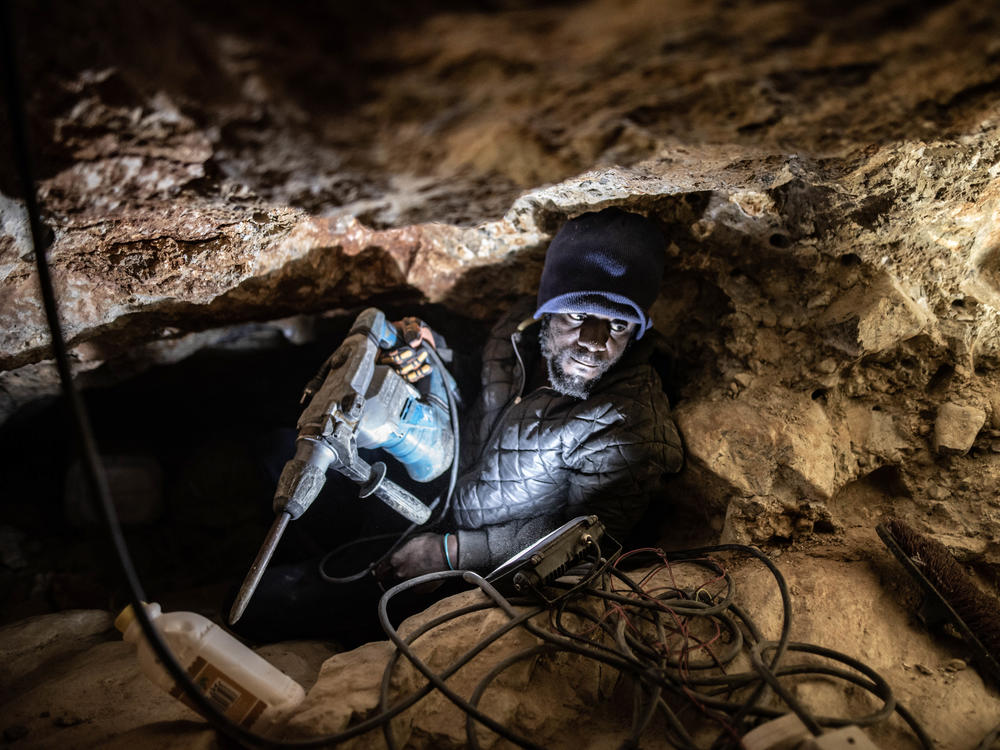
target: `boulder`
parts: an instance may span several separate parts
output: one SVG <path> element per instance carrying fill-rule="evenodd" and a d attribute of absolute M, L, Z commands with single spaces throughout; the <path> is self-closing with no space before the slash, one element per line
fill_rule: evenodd
<path fill-rule="evenodd" d="M 868 282 L 855 285 L 826 307 L 818 321 L 828 343 L 852 357 L 857 357 L 888 350 L 901 342 L 920 334 L 932 323 L 930 311 L 919 306 L 903 289 L 899 281 L 889 274 L 882 272 Z"/>
<path fill-rule="evenodd" d="M 540 745 L 555 748 L 573 748 L 581 722 L 605 735 L 625 730 L 611 697 L 615 678 L 596 663 L 567 654 L 537 655 L 516 662 L 491 682 L 480 706 L 487 714 Z M 285 729 L 287 734 L 299 738 L 337 732 L 373 713 L 378 704 L 383 671 L 395 648 L 388 642 L 375 642 L 333 657 L 324 664 L 317 682 Z M 465 714 L 440 693 L 435 690 L 392 722 L 393 733 L 400 746 L 419 748 L 467 748 Z M 507 622 L 509 617 L 498 609 L 488 609 L 455 618 L 420 637 L 414 644 L 415 654 L 434 671 L 440 673 L 480 640 Z M 538 643 L 538 639 L 519 627 L 497 640 L 447 681 L 450 688 L 468 698 L 490 670 L 504 659 Z M 406 621 L 399 631 L 403 638 L 437 616 L 483 600 L 483 595 L 476 591 L 451 596 Z M 390 694 L 396 700 L 425 685 L 425 678 L 405 659 L 400 659 L 393 673 Z M 360 736 L 341 746 L 359 749 L 382 745 L 379 731 Z M 480 737 L 489 736 L 493 734 L 479 729 Z M 543 624 L 548 616 L 542 615 L 536 621 Z"/>
<path fill-rule="evenodd" d="M 748 391 L 746 395 L 731 401 L 702 401 L 683 403 L 676 409 L 675 417 L 685 445 L 687 460 L 687 486 L 695 486 L 704 503 L 726 518 L 722 538 L 732 541 L 766 540 L 774 536 L 787 538 L 811 529 L 813 521 L 825 515 L 825 504 L 837 487 L 838 456 L 835 450 L 836 434 L 823 409 L 814 401 L 780 394 Z"/>
<path fill-rule="evenodd" d="M 807 399 L 791 399 L 784 395 L 772 394 L 750 400 L 685 403 L 677 409 L 675 417 L 684 441 L 688 460 L 727 484 L 735 494 L 745 497 L 770 495 L 779 484 L 802 496 L 818 499 L 829 499 L 835 488 L 835 469 L 832 428 L 821 406 Z"/>
<path fill-rule="evenodd" d="M 862 455 L 869 454 L 881 463 L 898 464 L 903 460 L 903 451 L 908 448 L 909 442 L 900 431 L 893 416 L 881 410 L 875 410 L 869 405 L 858 403 L 850 403 L 846 410 L 846 421 L 854 451 Z"/>
<path fill-rule="evenodd" d="M 986 415 L 982 409 L 974 406 L 965 406 L 952 402 L 947 402 L 939 406 L 934 426 L 934 446 L 938 453 L 945 454 L 964 454 L 968 452 L 985 423 Z"/>

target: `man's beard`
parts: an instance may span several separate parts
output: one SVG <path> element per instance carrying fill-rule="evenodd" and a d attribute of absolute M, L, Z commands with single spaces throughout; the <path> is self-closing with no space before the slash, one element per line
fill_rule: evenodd
<path fill-rule="evenodd" d="M 589 350 L 577 344 L 562 348 L 557 348 L 552 335 L 549 316 L 545 315 L 542 320 L 540 334 L 541 352 L 546 363 L 551 386 L 560 394 L 581 399 L 586 399 L 597 382 L 615 362 L 604 355 Z M 597 366 L 596 374 L 589 378 L 568 374 L 565 369 L 565 362 L 571 357 L 576 360 L 585 364 Z"/>

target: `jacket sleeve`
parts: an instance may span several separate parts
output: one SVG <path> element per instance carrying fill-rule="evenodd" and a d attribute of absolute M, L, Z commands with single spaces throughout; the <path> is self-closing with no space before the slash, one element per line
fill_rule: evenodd
<path fill-rule="evenodd" d="M 456 532 L 458 543 L 458 560 L 457 567 L 476 571 L 484 574 L 493 570 L 512 556 L 558 527 L 562 522 L 560 515 L 555 514 L 491 525 L 476 529 L 461 529 Z"/>

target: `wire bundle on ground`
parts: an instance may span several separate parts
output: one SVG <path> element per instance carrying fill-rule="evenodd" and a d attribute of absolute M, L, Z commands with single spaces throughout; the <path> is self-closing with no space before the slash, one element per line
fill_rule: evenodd
<path fill-rule="evenodd" d="M 887 683 L 870 667 L 837 651 L 789 640 L 791 604 L 785 580 L 771 561 L 756 548 L 729 545 L 674 553 L 644 549 L 607 561 L 595 556 L 579 579 L 562 579 L 530 599 L 509 600 L 480 576 L 467 572 L 434 573 L 402 584 L 387 592 L 380 605 L 381 624 L 398 649 L 383 675 L 380 709 L 396 712 L 402 703 L 390 701 L 390 679 L 401 658 L 410 662 L 428 681 L 424 688 L 403 699 L 407 709 L 435 689 L 467 714 L 467 746 L 481 747 L 479 723 L 520 747 L 538 748 L 535 742 L 490 718 L 483 706 L 489 704 L 489 688 L 505 670 L 521 662 L 566 652 L 616 669 L 621 680 L 630 682 L 633 699 L 632 721 L 620 747 L 633 749 L 654 732 L 671 746 L 683 749 L 737 747 L 742 736 L 759 723 L 793 711 L 812 734 L 847 725 L 872 726 L 897 714 L 907 723 L 923 748 L 934 746 L 916 720 L 896 701 Z M 388 602 L 403 590 L 459 574 L 483 590 L 485 601 L 436 617 L 403 639 L 388 618 Z M 781 631 L 776 640 L 767 640 L 738 603 L 732 577 L 715 555 L 734 552 L 751 556 L 768 568 L 780 593 L 783 610 Z M 414 653 L 414 642 L 452 619 L 493 607 L 507 614 L 507 622 L 437 673 Z M 877 707 L 869 715 L 848 717 L 816 716 L 795 698 L 790 681 L 814 678 L 837 679 L 870 693 Z M 517 626 L 533 634 L 535 642 L 507 656 L 487 671 L 466 697 L 447 685 L 449 678 Z M 636 578 L 623 569 L 625 562 L 648 563 Z M 400 747 L 389 724 L 382 726 L 389 748 Z M 791 653 L 810 657 L 808 662 L 789 659 Z"/>

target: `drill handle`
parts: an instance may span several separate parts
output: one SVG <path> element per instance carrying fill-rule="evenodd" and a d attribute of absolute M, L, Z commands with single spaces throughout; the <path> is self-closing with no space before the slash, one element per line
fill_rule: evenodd
<path fill-rule="evenodd" d="M 348 334 L 347 339 L 356 334 L 362 334 L 368 337 L 379 349 L 391 349 L 403 343 L 397 329 L 388 319 L 383 312 L 375 308 L 368 308 L 359 315 Z"/>
<path fill-rule="evenodd" d="M 431 514 L 431 509 L 418 500 L 412 493 L 385 477 L 386 467 L 383 462 L 377 462 L 371 465 L 369 479 L 361 487 L 359 497 L 365 498 L 374 494 L 392 509 L 412 522 L 418 524 L 423 524 L 428 520 Z"/>
<path fill-rule="evenodd" d="M 378 346 L 382 349 L 392 349 L 404 343 L 397 329 L 393 324 L 386 316 L 382 315 L 381 330 L 376 332 L 378 339 Z"/>

